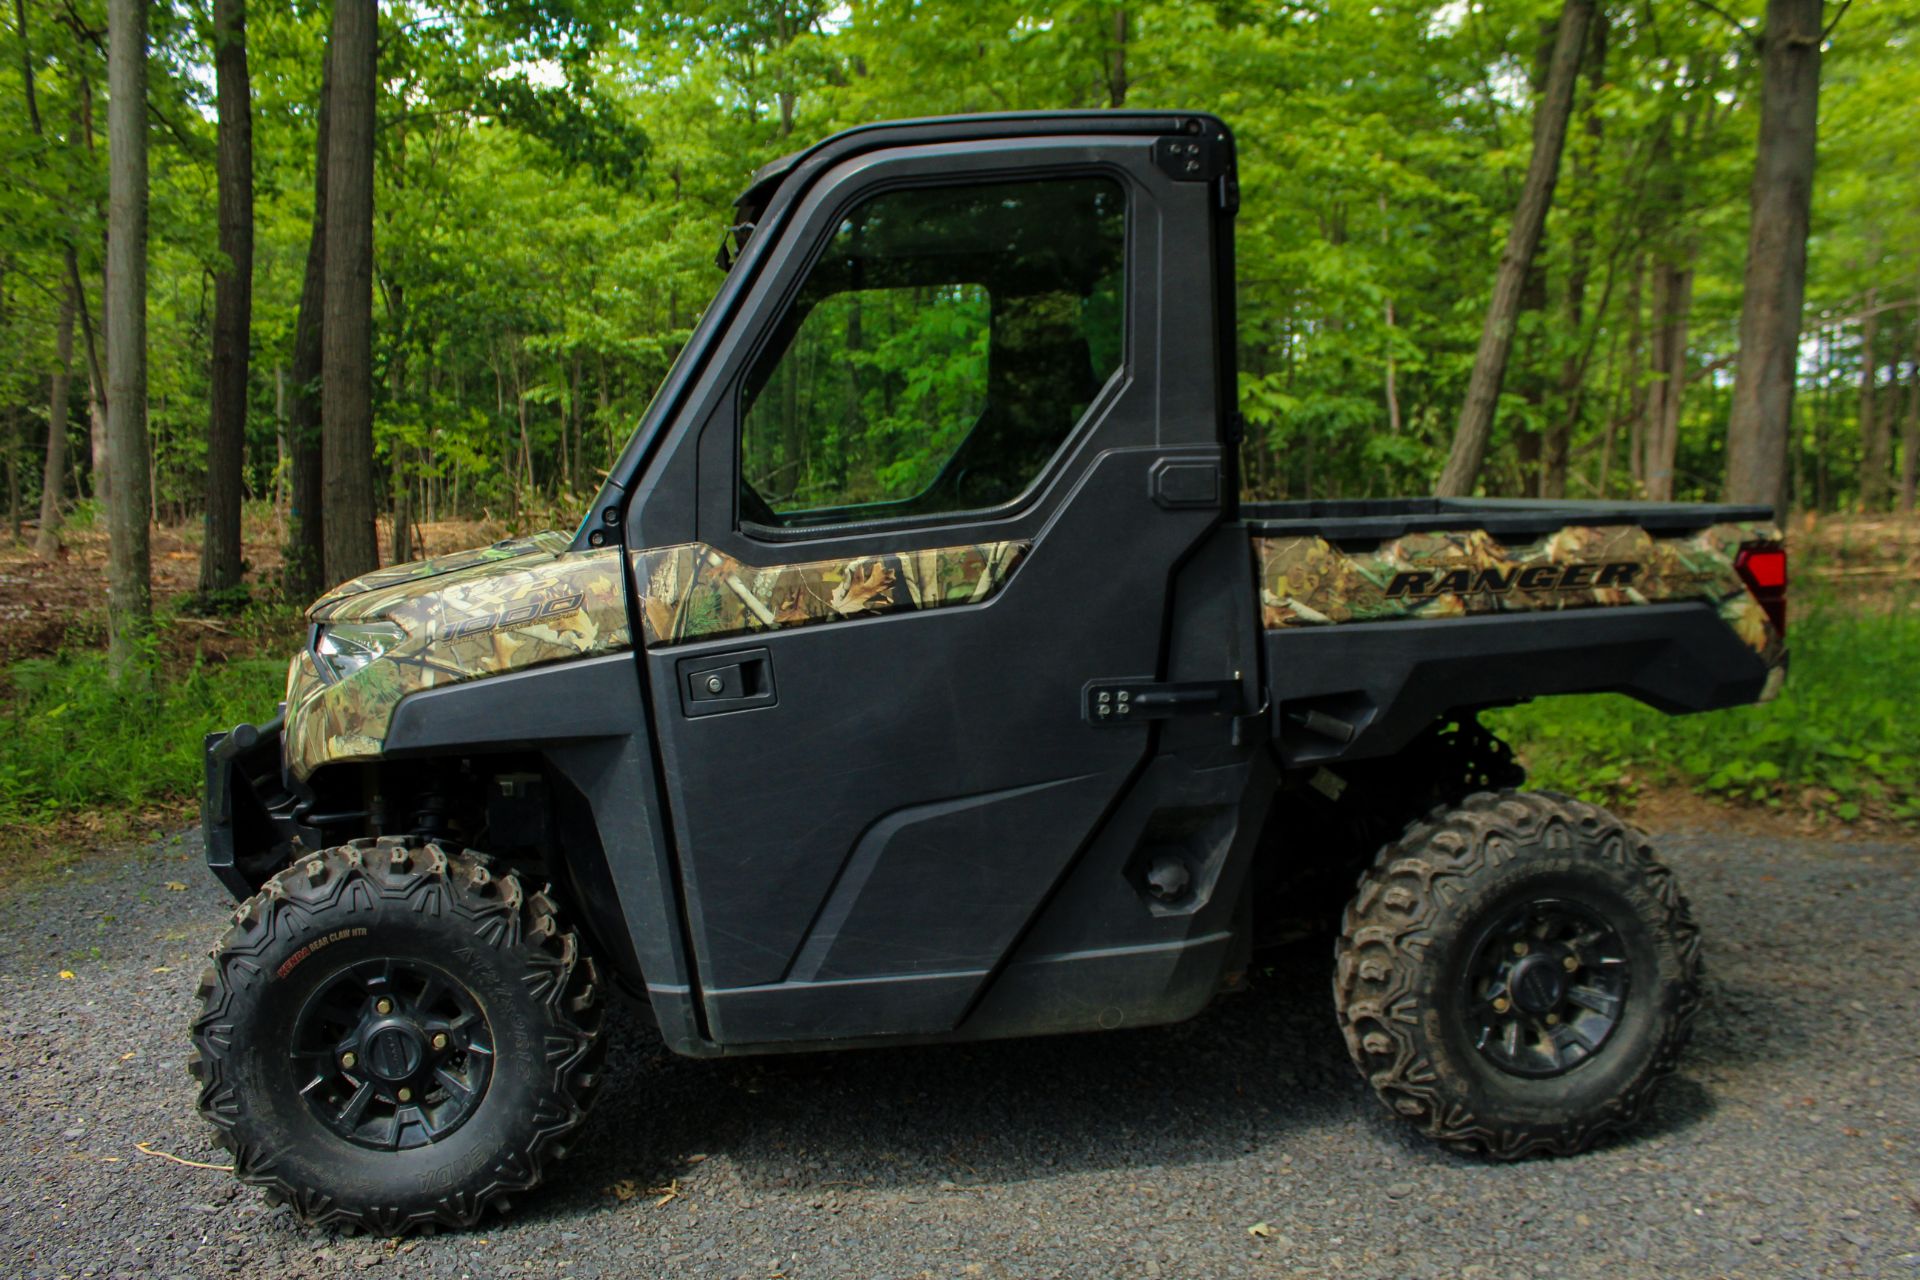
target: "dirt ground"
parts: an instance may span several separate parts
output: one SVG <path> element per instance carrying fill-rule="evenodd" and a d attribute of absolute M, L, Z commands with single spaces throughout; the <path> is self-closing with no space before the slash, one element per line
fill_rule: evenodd
<path fill-rule="evenodd" d="M 30 528 L 27 543 L 0 542 L 0 669 L 18 659 L 102 646 L 105 641 L 107 538 L 103 525 L 63 530 L 61 554 L 46 560 L 33 553 Z M 150 547 L 155 610 L 162 611 L 197 590 L 201 534 L 198 525 L 154 528 Z M 249 512 L 243 531 L 246 583 L 259 601 L 277 599 L 284 532 L 277 517 L 255 509 Z M 427 554 L 444 554 L 497 539 L 506 533 L 490 521 L 442 521 L 421 526 Z M 251 641 L 217 618 L 184 618 L 178 643 L 236 657 Z M 392 562 L 387 526 L 380 529 L 382 564 Z"/>
<path fill-rule="evenodd" d="M 1789 544 L 1797 567 L 1825 581 L 1873 580 L 1877 582 L 1920 581 L 1920 517 L 1886 516 L 1815 516 L 1809 513 L 1794 518 L 1789 525 Z"/>

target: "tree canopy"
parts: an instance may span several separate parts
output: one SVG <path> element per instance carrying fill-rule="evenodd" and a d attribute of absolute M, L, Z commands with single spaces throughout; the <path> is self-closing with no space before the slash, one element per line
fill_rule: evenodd
<path fill-rule="evenodd" d="M 1446 458 L 1520 186 L 1561 5 L 1543 0 L 1304 0 L 1300 3 L 953 0 L 712 0 L 634 7 L 591 0 L 381 4 L 374 139 L 373 440 L 383 510 L 405 494 L 417 517 L 552 506 L 593 490 L 719 281 L 713 253 L 753 169 L 836 129 L 885 117 L 1055 107 L 1205 108 L 1228 120 L 1240 143 L 1240 401 L 1250 429 L 1244 483 L 1263 497 L 1355 496 L 1429 492 Z M 1719 497 L 1733 381 L 1758 113 L 1762 0 L 1595 4 L 1553 203 L 1527 280 L 1480 482 L 1487 493 Z M 1791 498 L 1803 507 L 1888 506 L 1911 480 L 1920 390 L 1920 55 L 1920 0 L 1829 5 L 1804 328 L 1789 460 Z M 88 349 L 99 333 L 106 213 L 105 0 L 15 0 L 0 43 L 0 402 L 15 519 L 37 504 L 70 248 L 83 283 L 65 466 L 69 497 L 97 494 Z M 149 401 L 154 501 L 162 519 L 198 518 L 206 463 L 218 233 L 213 9 L 210 0 L 151 7 Z M 246 22 L 253 94 L 254 260 L 244 477 L 250 497 L 285 501 L 288 381 L 314 202 L 315 134 L 332 5 L 256 6 Z M 899 433 L 898 413 L 872 412 L 876 428 Z"/>

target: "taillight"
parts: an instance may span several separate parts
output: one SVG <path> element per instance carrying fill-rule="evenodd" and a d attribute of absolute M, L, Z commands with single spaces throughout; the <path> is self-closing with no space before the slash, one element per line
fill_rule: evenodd
<path fill-rule="evenodd" d="M 1785 547 L 1777 543 L 1764 542 L 1747 544 L 1739 550 L 1735 564 L 1738 573 L 1779 634 L 1784 638 L 1787 627 L 1787 563 Z"/>

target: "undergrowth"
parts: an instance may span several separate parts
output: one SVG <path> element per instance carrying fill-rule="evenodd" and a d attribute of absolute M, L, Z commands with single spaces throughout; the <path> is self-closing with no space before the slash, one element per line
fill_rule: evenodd
<path fill-rule="evenodd" d="M 1775 702 L 1699 715 L 1669 716 L 1619 695 L 1557 697 L 1489 714 L 1484 722 L 1514 745 L 1530 769 L 1530 785 L 1567 792 L 1598 803 L 1620 804 L 1651 788 L 1679 787 L 1721 800 L 1818 814 L 1845 822 L 1868 821 L 1920 824 L 1920 716 L 1915 716 L 1915 678 L 1920 669 L 1920 596 L 1910 585 L 1857 600 L 1796 582 L 1789 628 L 1790 670 L 1784 692 Z"/>
<path fill-rule="evenodd" d="M 284 693 L 286 662 L 298 630 L 290 613 L 255 609 L 236 622 L 219 649 L 198 642 L 196 629 L 181 618 L 161 618 L 137 669 L 119 682 L 109 676 L 104 655 L 90 650 L 16 661 L 0 675 L 0 861 L 19 863 L 57 842 L 59 831 L 78 822 L 83 830 L 123 828 L 130 816 L 156 809 L 182 815 L 196 803 L 203 776 L 202 749 L 205 733 L 241 722 L 269 719 Z"/>

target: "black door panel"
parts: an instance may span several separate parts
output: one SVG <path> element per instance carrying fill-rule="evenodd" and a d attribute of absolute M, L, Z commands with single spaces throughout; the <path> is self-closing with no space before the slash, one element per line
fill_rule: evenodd
<path fill-rule="evenodd" d="M 758 986 L 810 975 L 789 972 L 863 844 L 890 817 L 952 802 L 953 815 L 870 848 L 878 880 L 842 904 L 857 940 L 825 949 L 820 962 L 837 978 L 927 972 L 939 945 L 909 960 L 930 917 L 945 933 L 977 931 L 974 952 L 995 958 L 1033 911 L 1145 753 L 1150 730 L 1097 731 L 1081 718 L 1081 687 L 1092 678 L 1156 672 L 1169 568 L 1211 525 L 1215 512 L 1167 513 L 1152 507 L 1147 477 L 1161 450 L 1110 451 L 1061 515 L 989 603 L 773 632 L 764 638 L 779 670 L 779 704 L 771 712 L 663 723 L 662 743 L 703 979 L 712 988 Z M 651 654 L 655 680 L 668 681 L 691 653 L 677 648 Z M 913 894 L 909 862 L 923 875 L 917 906 L 900 911 Z M 1082 567 L 1096 562 L 1104 572 L 1090 582 Z"/>
<path fill-rule="evenodd" d="M 1151 139 L 1038 141 L 1029 147 L 914 149 L 830 171 L 804 194 L 751 310 L 726 334 L 724 360 L 642 485 L 628 525 L 648 646 L 645 659 L 699 992 L 710 1036 L 727 1047 L 858 1037 L 965 1034 L 968 1017 L 1132 787 L 1171 721 L 1094 728 L 1082 712 L 1089 681 L 1165 681 L 1174 575 L 1221 519 L 1223 462 L 1212 335 L 1211 240 L 1167 230 L 1213 226 L 1209 186 L 1176 182 L 1153 165 Z M 916 580 L 912 607 L 853 608 L 853 573 L 910 576 L 903 555 L 986 545 L 1020 548 L 987 592 L 946 591 L 933 609 Z M 968 248 L 971 223 L 935 235 L 922 221 L 968 204 L 928 192 L 939 183 L 992 188 L 990 228 L 1026 209 L 1091 208 L 1084 226 L 1050 214 L 1009 237 L 1015 268 Z M 692 580 L 643 537 L 651 529 L 707 550 L 728 594 L 702 603 L 650 584 Z M 1231 680 L 1237 668 L 1221 635 L 1217 670 L 1183 662 L 1183 680 Z M 907 190 L 912 219 L 858 210 Z M 1210 961 L 1167 961 L 1197 991 Z M 1114 887 L 1123 912 L 1150 910 L 1124 879 Z M 848 368 L 808 378 L 839 343 Z M 1123 235 L 1124 273 L 1112 251 L 1089 240 Z M 1167 993 L 1144 992 L 1142 1009 L 1167 1005 Z M 915 360 L 886 363 L 904 343 Z M 743 438 L 741 413 L 760 413 Z"/>
<path fill-rule="evenodd" d="M 1058 871 L 1052 858 L 1032 846 L 1035 832 L 1091 827 L 1112 793 L 1106 777 L 1096 774 L 1029 784 L 986 795 L 959 797 L 904 809 L 881 818 L 859 839 L 790 969 L 791 981 L 815 981 L 992 968 L 1024 924 Z M 1025 850 L 1028 856 L 1012 858 L 1001 856 L 1008 849 Z"/>

